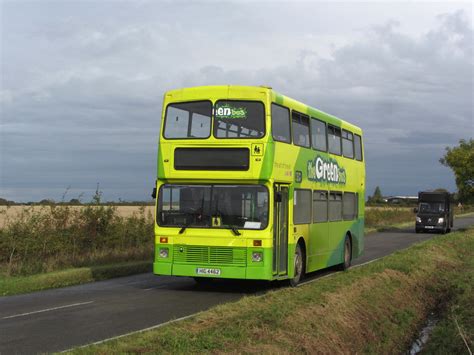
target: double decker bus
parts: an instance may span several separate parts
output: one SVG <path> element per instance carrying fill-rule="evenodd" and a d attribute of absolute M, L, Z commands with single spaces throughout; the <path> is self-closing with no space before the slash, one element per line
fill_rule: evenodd
<path fill-rule="evenodd" d="M 156 211 L 154 273 L 158 275 L 169 275 L 193 277 L 200 283 L 215 278 L 266 280 L 288 280 L 291 285 L 297 285 L 305 273 L 336 265 L 343 269 L 349 268 L 352 259 L 362 254 L 364 246 L 364 206 L 365 170 L 361 129 L 338 118 L 280 94 L 268 87 L 234 86 L 230 85 L 187 88 L 169 91 L 164 95 L 162 119 L 159 142 L 156 190 Z"/>

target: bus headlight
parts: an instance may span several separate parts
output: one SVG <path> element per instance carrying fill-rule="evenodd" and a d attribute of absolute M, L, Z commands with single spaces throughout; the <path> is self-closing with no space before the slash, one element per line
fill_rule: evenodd
<path fill-rule="evenodd" d="M 263 260 L 263 253 L 261 252 L 252 252 L 252 262 L 262 262 Z"/>
<path fill-rule="evenodd" d="M 421 218 L 417 216 L 416 217 L 416 222 L 421 223 Z"/>
<path fill-rule="evenodd" d="M 160 258 L 168 258 L 169 251 L 168 248 L 160 248 L 159 253 Z"/>
<path fill-rule="evenodd" d="M 438 224 L 440 224 L 444 223 L 444 217 L 443 219 L 442 217 L 438 219 Z"/>

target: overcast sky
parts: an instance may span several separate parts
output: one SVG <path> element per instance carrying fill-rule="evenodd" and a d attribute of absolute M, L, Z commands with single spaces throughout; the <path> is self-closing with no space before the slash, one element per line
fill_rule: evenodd
<path fill-rule="evenodd" d="M 59 200 L 70 185 L 66 199 L 76 198 L 83 192 L 83 200 L 89 201 L 98 181 L 106 199 L 148 200 L 155 179 L 157 143 L 163 92 L 170 89 L 190 86 L 216 84 L 267 85 L 286 95 L 343 118 L 364 128 L 368 194 L 379 184 L 383 194 L 415 194 L 420 190 L 442 187 L 455 191 L 454 179 L 450 170 L 438 164 L 445 147 L 474 136 L 473 99 L 473 32 L 472 3 L 390 2 L 266 2 L 90 1 L 1 1 L 0 173 L 0 197 L 21 201 L 32 201 L 48 198 Z"/>

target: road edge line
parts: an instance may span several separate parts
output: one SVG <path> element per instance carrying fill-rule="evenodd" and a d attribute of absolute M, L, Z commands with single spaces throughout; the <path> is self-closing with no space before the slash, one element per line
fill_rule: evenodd
<path fill-rule="evenodd" d="M 188 319 L 197 315 L 203 311 L 201 311 L 196 313 L 178 318 L 162 323 L 142 329 L 130 332 L 116 336 L 101 340 L 91 343 L 83 345 L 77 347 L 73 347 L 59 352 L 61 353 L 65 353 L 74 350 L 83 348 L 94 345 L 98 345 L 106 342 L 114 340 L 131 335 L 136 334 L 155 329 L 174 323 Z"/>

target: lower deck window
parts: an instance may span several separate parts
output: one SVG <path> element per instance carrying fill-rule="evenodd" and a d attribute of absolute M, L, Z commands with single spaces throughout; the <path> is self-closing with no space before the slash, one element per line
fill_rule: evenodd
<path fill-rule="evenodd" d="M 340 192 L 330 192 L 329 197 L 329 221 L 337 221 L 342 220 L 342 193 Z"/>
<path fill-rule="evenodd" d="M 314 191 L 313 196 L 313 222 L 326 222 L 328 219 L 328 196 L 326 191 Z"/>
<path fill-rule="evenodd" d="M 311 190 L 294 189 L 294 205 L 293 218 L 294 224 L 302 224 L 311 223 Z"/>
<path fill-rule="evenodd" d="M 346 220 L 352 220 L 356 218 L 357 216 L 357 195 L 354 193 L 345 192 L 343 196 L 343 219 Z"/>

